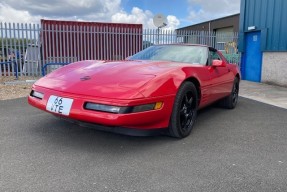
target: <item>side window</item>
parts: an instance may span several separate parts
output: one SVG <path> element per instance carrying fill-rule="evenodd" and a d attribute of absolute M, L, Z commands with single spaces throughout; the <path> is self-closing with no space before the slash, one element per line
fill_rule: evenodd
<path fill-rule="evenodd" d="M 210 50 L 209 53 L 209 57 L 208 62 L 209 60 L 208 64 L 211 65 L 213 60 L 221 60 L 221 58 L 216 51 Z"/>

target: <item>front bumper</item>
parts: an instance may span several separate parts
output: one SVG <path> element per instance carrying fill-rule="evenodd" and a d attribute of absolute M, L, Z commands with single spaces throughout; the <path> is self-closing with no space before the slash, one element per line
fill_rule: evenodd
<path fill-rule="evenodd" d="M 97 98 L 89 96 L 72 94 L 53 90 L 37 86 L 33 86 L 33 90 L 44 94 L 44 97 L 41 99 L 35 97 L 29 96 L 28 99 L 29 104 L 35 107 L 58 116 L 65 118 L 70 119 L 76 122 L 80 122 L 93 124 L 102 125 L 109 127 L 120 127 L 140 129 L 159 129 L 168 127 L 169 121 L 171 114 L 173 106 L 175 95 L 160 97 L 147 98 L 130 100 L 122 100 L 102 98 Z M 146 104 L 151 103 L 159 102 L 163 102 L 163 105 L 161 109 L 142 112 L 125 114 L 117 114 L 97 111 L 93 111 L 84 109 L 84 104 L 87 102 L 98 103 L 107 105 L 124 106 L 133 106 Z M 60 114 L 50 112 L 46 110 L 46 106 L 49 99 L 50 95 L 55 95 L 61 97 L 73 99 L 73 103 L 70 112 L 68 116 L 64 116 Z"/>
<path fill-rule="evenodd" d="M 91 123 L 89 123 L 72 119 L 60 117 L 59 118 L 69 122 L 72 123 L 76 124 L 82 127 L 85 127 L 101 131 L 109 132 L 126 135 L 131 136 L 152 136 L 165 135 L 169 135 L 168 129 L 166 128 L 148 129 L 142 129 L 132 128 L 113 126 L 107 126 Z"/>

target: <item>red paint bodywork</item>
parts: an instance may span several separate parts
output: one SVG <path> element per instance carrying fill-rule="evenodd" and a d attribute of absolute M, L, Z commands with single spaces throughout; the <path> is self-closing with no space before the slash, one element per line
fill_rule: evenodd
<path fill-rule="evenodd" d="M 241 77 L 238 67 L 233 64 L 229 64 L 223 57 L 223 66 L 219 67 L 196 65 L 166 61 L 129 61 L 131 60 L 106 62 L 107 61 L 82 61 L 70 64 L 55 71 L 40 79 L 33 85 L 32 89 L 45 94 L 43 100 L 30 96 L 28 98 L 28 102 L 32 105 L 42 110 L 46 111 L 46 105 L 50 95 L 56 95 L 62 97 L 74 99 L 69 118 L 76 120 L 92 123 L 110 126 L 116 126 L 140 129 L 151 129 L 164 128 L 168 127 L 175 97 L 180 86 L 184 81 L 191 80 L 198 86 L 199 96 L 199 109 L 230 94 L 235 76 Z M 119 106 L 134 106 L 158 102 L 164 102 L 162 109 L 136 113 L 122 114 L 117 114 L 87 110 L 83 108 L 85 102 L 89 102 Z M 79 80 L 86 75 L 92 78 L 86 81 Z"/>

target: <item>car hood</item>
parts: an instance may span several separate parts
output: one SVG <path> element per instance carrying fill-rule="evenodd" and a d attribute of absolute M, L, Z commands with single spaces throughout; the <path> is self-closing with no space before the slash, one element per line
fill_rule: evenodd
<path fill-rule="evenodd" d="M 108 98 L 128 99 L 135 98 L 140 98 L 144 97 L 139 90 L 152 79 L 177 67 L 177 65 L 170 62 L 162 61 L 118 61 L 114 62 L 98 61 L 80 61 L 82 62 L 77 62 L 58 69 L 37 81 L 35 85 L 44 87 L 69 93 L 99 97 Z"/>

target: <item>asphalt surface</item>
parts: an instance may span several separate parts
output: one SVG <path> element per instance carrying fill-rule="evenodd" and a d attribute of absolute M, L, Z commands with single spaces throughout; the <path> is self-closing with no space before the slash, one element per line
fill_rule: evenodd
<path fill-rule="evenodd" d="M 13 100 L 0 101 L 0 191 L 132 191 L 218 191 L 222 192 L 227 191 L 287 191 L 287 110 L 243 98 L 240 98 L 237 108 L 233 110 L 227 110 L 215 107 L 211 107 L 201 111 L 194 129 L 189 137 L 179 140 L 165 136 L 147 137 L 132 137 L 98 131 L 80 127 L 58 119 L 51 115 L 28 106 L 25 98 Z"/>

